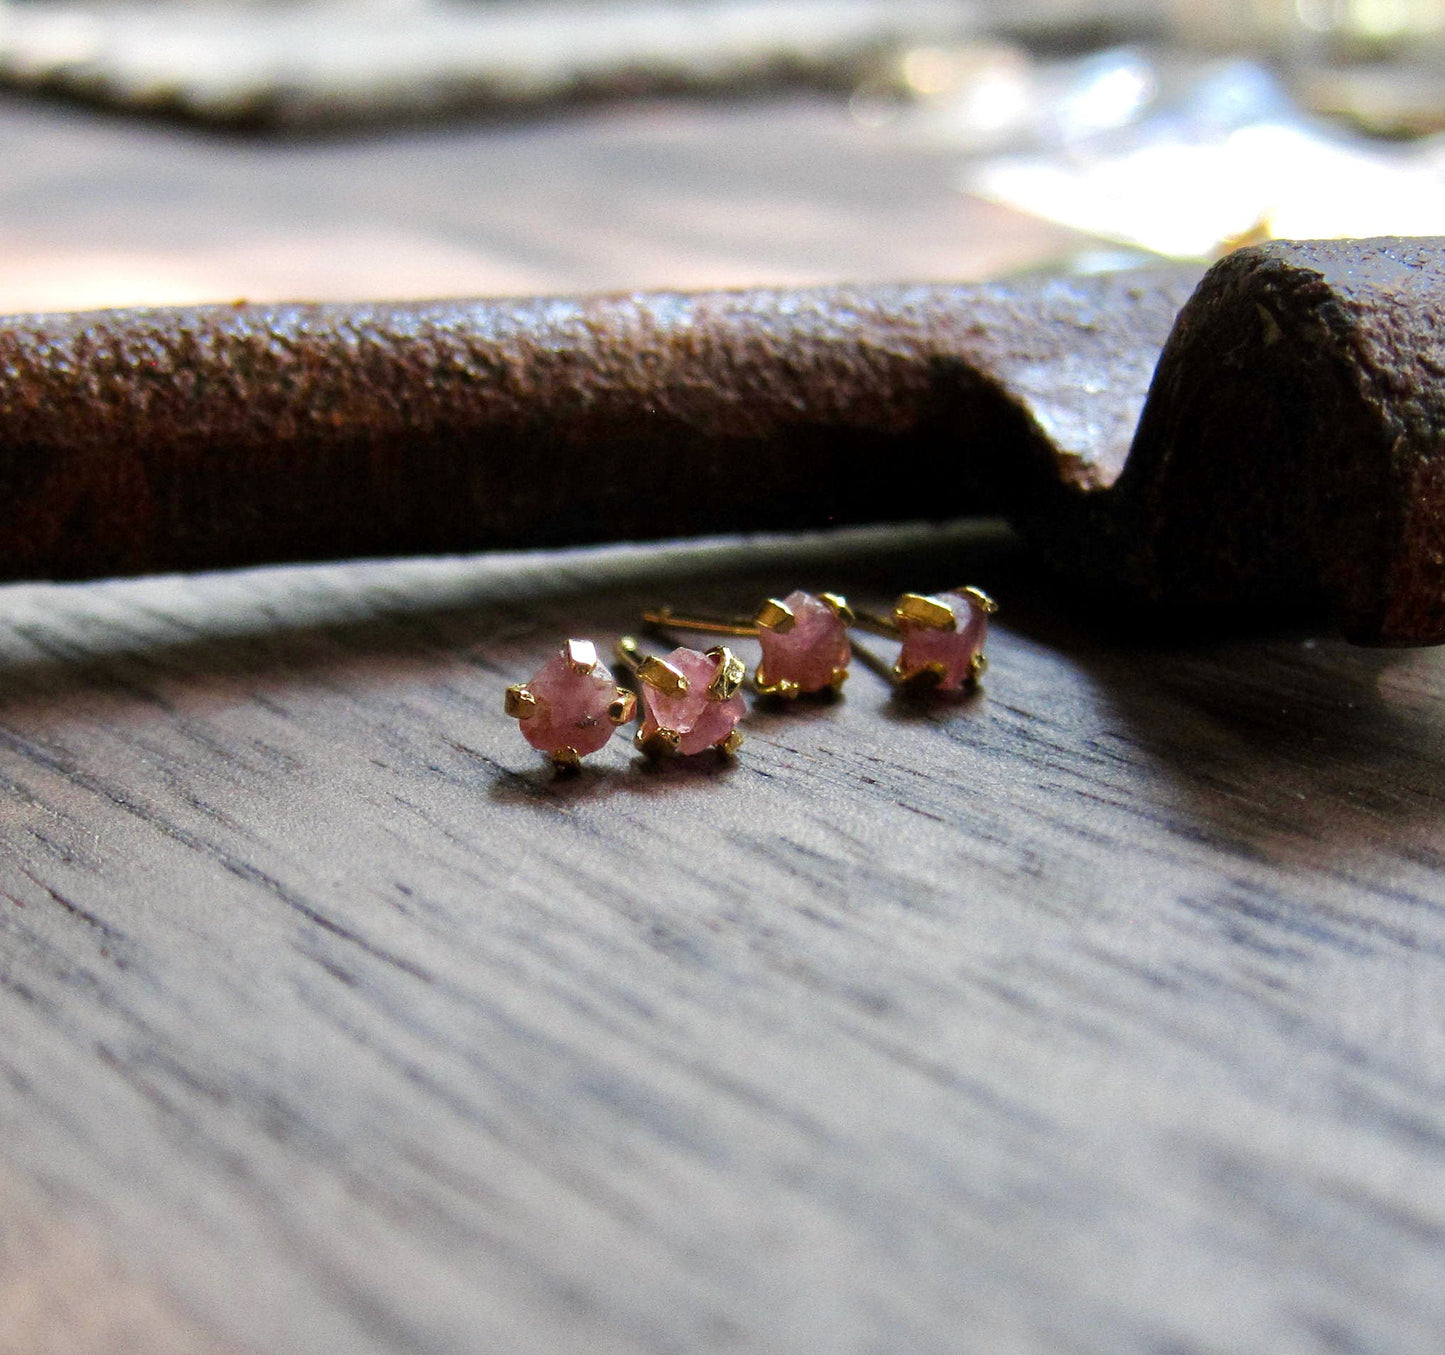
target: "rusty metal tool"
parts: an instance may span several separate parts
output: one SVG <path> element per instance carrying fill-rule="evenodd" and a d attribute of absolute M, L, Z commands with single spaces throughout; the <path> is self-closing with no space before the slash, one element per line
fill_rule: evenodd
<path fill-rule="evenodd" d="M 0 578 L 63 578 L 354 556 L 506 548 L 984 514 L 1007 515 L 1071 580 L 1158 607 L 1264 608 L 1284 620 L 1330 608 L 1348 637 L 1371 644 L 1445 641 L 1445 240 L 1263 244 L 1214 266 L 1087 278 L 1025 278 L 1006 283 L 394 305 L 224 307 L 15 317 L 0 324 L 0 486 L 7 508 Z"/>

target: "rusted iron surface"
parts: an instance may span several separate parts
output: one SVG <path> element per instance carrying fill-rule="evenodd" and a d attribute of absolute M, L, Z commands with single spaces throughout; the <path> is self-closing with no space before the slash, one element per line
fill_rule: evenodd
<path fill-rule="evenodd" d="M 535 546 L 992 512 L 1112 481 L 1122 463 L 1159 348 L 1196 275 L 1174 271 L 1145 277 L 1022 281 L 1006 285 L 893 287 L 409 305 L 239 307 L 13 318 L 0 327 L 0 478 L 10 528 L 0 540 L 0 576 L 69 578 L 286 560 Z"/>
<path fill-rule="evenodd" d="M 1445 358 L 1440 339 L 1442 241 L 1275 243 L 1231 255 L 1198 286 L 1190 269 L 1086 279 L 1034 278 L 987 286 L 922 286 L 376 306 L 245 307 L 12 318 L 0 330 L 0 484 L 9 507 L 0 576 L 66 578 L 318 558 L 535 546 L 993 513 L 1011 516 L 1075 579 L 1161 606 L 1270 609 L 1283 619 L 1331 606 L 1349 636 L 1366 643 L 1433 643 L 1445 638 Z"/>
<path fill-rule="evenodd" d="M 1215 266 L 1181 314 L 1161 360 L 1125 475 L 1075 539 L 1081 550 L 1115 547 L 1103 569 L 1163 603 L 1261 607 L 1288 615 L 1316 599 L 1329 608 L 1348 637 L 1362 643 L 1409 644 L 1445 641 L 1445 240 L 1398 239 L 1273 243 L 1239 251 Z"/>

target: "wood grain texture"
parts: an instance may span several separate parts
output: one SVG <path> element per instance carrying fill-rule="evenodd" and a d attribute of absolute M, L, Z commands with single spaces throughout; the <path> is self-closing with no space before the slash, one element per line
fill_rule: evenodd
<path fill-rule="evenodd" d="M 0 92 L 0 313 L 213 302 L 449 297 L 937 279 L 978 279 L 1051 262 L 1096 243 L 1084 235 L 956 191 L 956 161 L 909 137 L 902 127 L 868 128 L 850 116 L 844 101 L 807 97 L 725 103 L 642 101 L 575 118 L 502 126 L 459 126 L 358 140 L 264 141 L 219 137 L 34 104 Z"/>
<path fill-rule="evenodd" d="M 59 1323 L 70 1351 L 540 1352 L 1428 1352 L 1445 1324 L 1445 774 L 1440 652 L 1383 653 L 1290 636 L 1149 647 L 1047 610 L 1012 546 L 995 532 L 919 532 L 336 567 L 0 591 L 0 1161 L 0 1350 L 30 1355 Z M 569 632 L 609 639 L 650 601 L 743 605 L 772 589 L 832 583 L 867 601 L 968 578 L 1002 599 L 985 698 L 944 708 L 900 705 L 864 670 L 839 704 L 754 713 L 737 765 L 639 765 L 619 739 L 578 779 L 553 783 L 500 712 L 501 694 Z"/>
<path fill-rule="evenodd" d="M 1196 1355 L 1438 1352 L 1445 1311 L 1445 1022 L 1441 658 L 1266 637 L 1167 649 L 1101 635 L 1089 607 L 1048 611 L 1007 545 L 958 532 L 300 569 L 0 591 L 0 1344 L 2 1355 L 738 1352 L 766 1355 Z M 1068 237 L 951 194 L 951 165 L 814 101 L 713 109 L 643 106 L 573 123 L 290 147 L 211 141 L 0 102 L 0 308 L 254 297 L 388 295 L 975 275 L 1072 247 Z M 928 712 L 893 705 L 866 671 L 839 705 L 757 715 L 735 768 L 639 768 L 619 740 L 579 780 L 553 785 L 500 710 L 502 692 L 570 631 L 607 638 L 656 600 L 744 606 L 769 590 L 830 583 L 872 600 L 971 578 L 1003 601 L 985 701 Z"/>
<path fill-rule="evenodd" d="M 6 84 L 226 126 L 311 129 L 543 107 L 657 91 L 746 92 L 786 83 L 812 83 L 846 91 L 884 68 L 910 45 L 955 42 L 978 30 L 974 11 L 955 0 L 815 0 L 802 4 L 764 0 L 632 0 L 626 4 L 589 0 L 501 0 L 487 5 L 414 3 L 403 12 L 366 4 L 337 9 L 308 4 L 200 7 L 182 0 L 181 4 L 81 7 L 66 3 L 26 4 L 0 30 L 0 79 Z"/>

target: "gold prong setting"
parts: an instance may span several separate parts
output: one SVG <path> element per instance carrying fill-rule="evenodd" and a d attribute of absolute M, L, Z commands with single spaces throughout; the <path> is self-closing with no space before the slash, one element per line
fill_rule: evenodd
<path fill-rule="evenodd" d="M 954 631 L 957 619 L 952 608 L 939 598 L 915 593 L 905 593 L 898 598 L 893 609 L 893 619 L 901 627 L 912 627 L 940 631 Z"/>
<path fill-rule="evenodd" d="M 755 617 L 755 624 L 758 630 L 784 636 L 793 630 L 797 623 L 797 614 L 787 602 L 770 598 L 763 603 Z"/>
<path fill-rule="evenodd" d="M 634 736 L 634 744 L 637 749 L 650 757 L 657 758 L 676 756 L 680 749 L 682 735 L 677 731 L 669 728 L 657 727 L 645 733 L 640 728 Z"/>
<path fill-rule="evenodd" d="M 661 694 L 675 697 L 684 695 L 691 689 L 688 677 L 672 663 L 653 656 L 646 656 L 639 664 L 636 670 L 637 681 Z"/>
<path fill-rule="evenodd" d="M 989 595 L 974 586 L 962 586 L 937 595 L 905 593 L 895 603 L 892 616 L 903 644 L 894 671 L 898 681 L 913 688 L 933 688 L 944 692 L 976 689 L 987 665 L 983 653 L 990 616 L 997 612 L 997 605 Z"/>
<path fill-rule="evenodd" d="M 992 616 L 998 612 L 998 604 L 984 591 L 974 586 L 969 585 L 956 588 L 950 591 L 967 599 L 986 615 Z"/>
<path fill-rule="evenodd" d="M 568 639 L 563 650 L 567 664 L 573 673 L 581 675 L 588 674 L 598 666 L 599 660 L 596 648 L 593 642 L 586 640 Z"/>
<path fill-rule="evenodd" d="M 504 704 L 505 713 L 510 717 L 520 720 L 527 720 L 535 715 L 538 704 L 537 699 L 525 683 L 511 685 L 506 689 Z"/>
<path fill-rule="evenodd" d="M 550 760 L 557 771 L 564 773 L 575 773 L 581 769 L 581 755 L 577 749 L 571 746 L 564 746 L 550 753 Z"/>
<path fill-rule="evenodd" d="M 905 668 L 901 663 L 895 665 L 893 672 L 898 686 L 907 690 L 922 692 L 940 688 L 947 677 L 946 666 L 940 662 L 931 662 L 912 669 Z"/>
<path fill-rule="evenodd" d="M 518 720 L 523 737 L 559 770 L 574 770 L 584 757 L 603 748 L 619 724 L 627 722 L 636 698 L 617 686 L 610 670 L 599 661 L 595 644 L 587 640 L 569 639 L 528 681 L 507 687 L 504 699 L 505 713 Z"/>
<path fill-rule="evenodd" d="M 680 613 L 670 606 L 643 613 L 643 620 L 658 626 L 757 637 L 763 651 L 759 667 L 771 675 L 754 684 L 761 695 L 792 699 L 800 695 L 835 692 L 834 671 L 847 667 L 852 655 L 846 629 L 854 623 L 854 612 L 841 593 L 813 594 L 797 589 L 783 598 L 769 597 L 758 608 L 750 620 Z M 716 690 L 723 695 L 729 693 L 730 681 L 726 681 Z"/>
<path fill-rule="evenodd" d="M 616 657 L 633 675 L 635 690 L 616 685 L 590 640 L 570 639 L 532 678 L 505 688 L 504 707 L 527 739 L 560 772 L 576 771 L 583 757 L 601 747 L 616 729 L 641 716 L 634 744 L 650 757 L 687 756 L 711 749 L 731 758 L 744 741 L 737 724 L 747 710 L 740 693 L 749 676 L 744 661 L 721 643 L 701 652 L 680 646 L 665 657 L 643 653 L 636 640 L 626 635 L 617 641 Z M 887 616 L 856 610 L 840 594 L 795 592 L 782 599 L 767 598 L 751 621 L 717 621 L 698 628 L 757 636 L 764 651 L 751 685 L 760 696 L 793 699 L 809 693 L 838 694 L 847 680 L 852 649 L 846 630 L 853 625 L 895 637 L 902 646 L 890 673 L 897 687 L 912 691 L 977 690 L 989 664 L 983 652 L 989 618 L 998 606 L 984 590 L 967 584 L 939 594 L 902 593 Z M 647 614 L 648 621 L 686 626 L 691 622 L 667 608 Z M 861 658 L 887 676 L 886 661 L 859 647 Z"/>
<path fill-rule="evenodd" d="M 746 666 L 727 646 L 713 646 L 706 651 L 706 657 L 716 663 L 716 671 L 707 688 L 707 696 L 710 701 L 724 702 L 734 698 L 746 678 Z"/>
<path fill-rule="evenodd" d="M 760 696 L 785 700 L 794 700 L 802 693 L 797 683 L 788 679 L 772 680 L 766 673 L 764 666 L 760 665 L 755 673 L 753 687 Z"/>
<path fill-rule="evenodd" d="M 745 663 L 724 644 L 700 652 L 680 646 L 665 657 L 643 653 L 635 638 L 624 636 L 616 644 L 617 659 L 633 674 L 635 690 L 616 685 L 590 640 L 571 639 L 529 680 L 507 686 L 503 705 L 530 744 L 542 752 L 559 773 L 576 772 L 584 756 L 600 748 L 617 728 L 642 717 L 633 742 L 649 757 L 689 756 L 711 749 L 730 759 L 744 742 L 737 725 L 746 710 L 740 691 L 749 678 Z M 999 608 L 986 592 L 969 584 L 938 594 L 902 593 L 887 616 L 853 609 L 842 595 L 796 593 L 766 600 L 751 621 L 717 621 L 698 628 L 757 636 L 764 651 L 751 685 L 760 696 L 792 699 L 809 693 L 837 694 L 847 680 L 852 649 L 846 630 L 854 626 L 893 636 L 903 644 L 890 674 L 898 688 L 911 691 L 976 690 L 988 666 L 983 650 L 989 619 Z M 650 622 L 688 626 L 689 621 L 667 608 L 646 615 Z M 886 676 L 885 662 L 860 647 L 861 657 Z"/>
<path fill-rule="evenodd" d="M 642 721 L 633 742 L 648 756 L 692 755 L 713 747 L 721 748 L 747 710 L 740 689 L 746 678 L 746 665 L 725 646 L 716 646 L 705 653 L 679 646 L 664 658 L 644 654 L 633 637 L 623 637 L 617 644 L 618 657 L 637 675 Z"/>
<path fill-rule="evenodd" d="M 759 612 L 759 640 L 762 651 L 757 688 L 761 695 L 791 700 L 801 696 L 835 692 L 834 673 L 848 667 L 852 654 L 846 626 L 853 613 L 843 596 L 831 593 L 816 595 L 798 589 L 780 601 L 770 599 Z M 786 625 L 777 623 L 785 615 Z"/>

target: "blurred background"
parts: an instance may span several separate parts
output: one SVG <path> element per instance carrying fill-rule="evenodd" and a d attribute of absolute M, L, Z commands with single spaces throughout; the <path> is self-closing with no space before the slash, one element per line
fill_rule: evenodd
<path fill-rule="evenodd" d="M 0 9 L 0 312 L 205 301 L 387 298 L 905 279 L 977 279 L 1035 267 L 1095 271 L 1166 257 L 1207 260 L 1242 242 L 1270 237 L 1445 233 L 1445 0 L 1113 0 L 1092 4 L 1056 0 L 483 0 L 9 0 Z"/>

